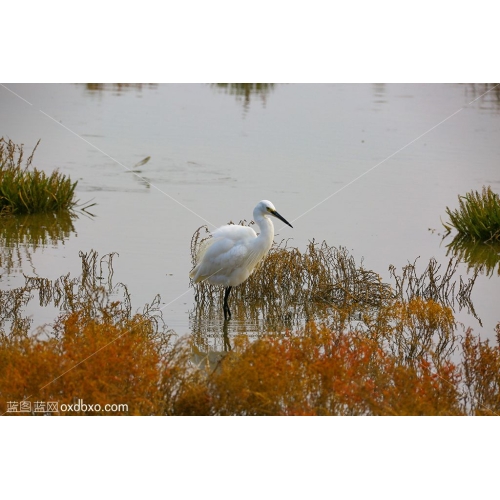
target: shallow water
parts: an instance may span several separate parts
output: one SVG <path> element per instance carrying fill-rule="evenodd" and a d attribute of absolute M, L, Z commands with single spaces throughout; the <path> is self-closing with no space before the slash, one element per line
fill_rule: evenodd
<path fill-rule="evenodd" d="M 160 293 L 167 324 L 179 334 L 205 332 L 206 347 L 224 348 L 222 310 L 206 316 L 198 314 L 188 276 L 191 265 L 189 249 L 192 233 L 204 223 L 212 227 L 243 219 L 251 220 L 254 205 L 261 199 L 270 199 L 295 229 L 277 225 L 275 241 L 291 237 L 290 243 L 302 250 L 310 239 L 348 248 L 354 257 L 389 281 L 389 264 L 399 268 L 419 257 L 422 272 L 432 256 L 447 268 L 447 247 L 452 238 L 441 241 L 446 206 L 457 207 L 457 196 L 489 184 L 495 192 L 500 192 L 500 87 L 481 97 L 490 87 L 482 85 L 434 84 L 370 84 L 227 86 L 200 84 L 137 85 L 9 84 L 0 88 L 0 135 L 25 144 L 26 153 L 41 139 L 33 164 L 49 172 L 57 168 L 78 182 L 77 195 L 83 203 L 92 199 L 94 217 L 81 216 L 71 221 L 37 221 L 33 230 L 2 231 L 1 289 L 9 289 L 24 284 L 23 273 L 54 279 L 69 272 L 75 277 L 80 271 L 79 251 L 119 252 L 114 262 L 115 278 L 128 286 L 134 307 L 140 308 Z M 496 270 L 479 276 L 471 297 L 483 325 L 465 311 L 457 311 L 457 318 L 485 338 L 494 338 L 494 327 L 499 320 L 500 279 Z M 239 331 L 257 332 L 274 326 L 261 317 L 252 324 L 236 319 L 226 325 L 228 337 Z M 53 320 L 55 312 L 30 305 L 34 327 Z M 469 266 L 462 264 L 459 272 L 466 278 Z M 48 238 L 37 233 L 46 226 Z"/>

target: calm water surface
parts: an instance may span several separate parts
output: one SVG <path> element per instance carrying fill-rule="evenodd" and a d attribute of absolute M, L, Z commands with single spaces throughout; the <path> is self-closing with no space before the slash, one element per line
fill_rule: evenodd
<path fill-rule="evenodd" d="M 93 200 L 95 218 L 83 217 L 54 226 L 54 221 L 21 224 L 18 239 L 2 235 L 2 262 L 0 288 L 9 289 L 24 284 L 23 273 L 54 279 L 69 272 L 76 277 L 80 270 L 79 251 L 118 252 L 114 264 L 115 278 L 127 285 L 137 309 L 160 293 L 167 324 L 179 334 L 207 332 L 209 344 L 222 347 L 222 310 L 201 323 L 187 275 L 191 267 L 189 248 L 192 233 L 204 223 L 213 228 L 232 220 L 251 219 L 254 206 L 260 199 L 270 199 L 295 228 L 277 226 L 275 241 L 293 237 L 290 243 L 303 250 L 310 239 L 346 247 L 357 260 L 389 281 L 388 265 L 399 268 L 418 257 L 422 271 L 432 256 L 447 267 L 446 245 L 451 239 L 440 241 L 446 206 L 457 207 L 457 195 L 487 185 L 500 192 L 500 93 L 493 91 L 471 103 L 490 87 L 482 85 L 421 84 L 263 85 L 257 88 L 195 84 L 142 85 L 8 84 L 17 96 L 0 86 L 0 134 L 30 149 L 41 139 L 33 165 L 50 172 L 56 168 L 78 182 L 77 194 L 81 201 Z M 494 338 L 494 327 L 500 319 L 500 278 L 496 272 L 479 276 L 471 298 L 483 325 L 465 311 L 457 312 L 457 318 L 485 338 Z M 272 329 L 262 318 L 252 325 L 230 322 L 227 333 Z M 34 327 L 54 320 L 54 312 L 30 304 Z M 49 228 L 44 241 L 34 234 L 42 227 Z M 459 266 L 460 274 L 467 276 L 467 265 Z M 151 159 L 142 166 L 133 167 L 147 157 Z"/>

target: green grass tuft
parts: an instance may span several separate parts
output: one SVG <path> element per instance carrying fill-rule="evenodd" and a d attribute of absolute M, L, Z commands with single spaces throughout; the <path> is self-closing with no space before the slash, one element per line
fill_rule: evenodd
<path fill-rule="evenodd" d="M 493 192 L 490 187 L 483 187 L 481 194 L 477 191 L 472 191 L 463 196 L 459 196 L 460 209 L 452 210 L 447 207 L 446 212 L 450 218 L 450 222 L 442 225 L 450 232 L 454 227 L 462 238 L 474 241 L 487 241 L 500 240 L 500 199 L 499 195 Z"/>
<path fill-rule="evenodd" d="M 71 182 L 70 178 L 60 173 L 56 170 L 49 175 L 35 168 L 30 168 L 35 150 L 40 140 L 36 145 L 32 153 L 23 166 L 23 146 L 14 144 L 10 139 L 6 140 L 2 137 L 0 141 L 0 214 L 26 214 L 56 212 L 73 208 L 77 202 L 74 198 L 77 182 Z"/>

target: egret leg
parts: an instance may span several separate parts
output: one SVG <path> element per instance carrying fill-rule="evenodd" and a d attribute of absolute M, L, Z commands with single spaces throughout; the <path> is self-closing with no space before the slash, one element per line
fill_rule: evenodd
<path fill-rule="evenodd" d="M 225 352 L 233 350 L 232 349 L 230 342 L 228 332 L 228 325 L 229 323 L 227 319 L 224 320 L 223 329 L 223 334 L 224 350 Z"/>
<path fill-rule="evenodd" d="M 231 313 L 228 304 L 228 300 L 232 287 L 230 286 L 225 288 L 224 303 L 224 308 L 223 306 L 225 320 L 231 319 Z"/>

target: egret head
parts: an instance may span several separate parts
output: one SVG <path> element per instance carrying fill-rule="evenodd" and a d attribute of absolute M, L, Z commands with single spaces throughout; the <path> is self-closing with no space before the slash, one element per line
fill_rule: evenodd
<path fill-rule="evenodd" d="M 266 200 L 262 200 L 257 205 L 254 210 L 254 220 L 258 216 L 272 216 L 277 218 L 292 228 L 294 227 L 283 217 L 277 212 L 274 206 L 270 201 Z"/>

